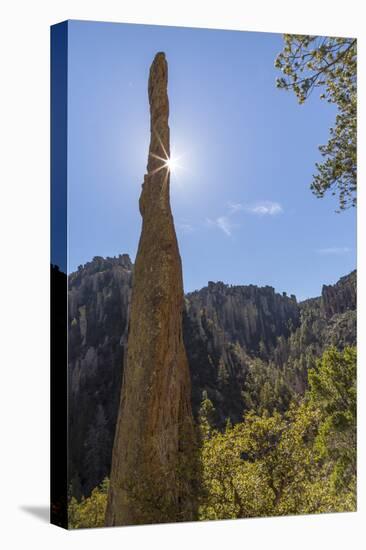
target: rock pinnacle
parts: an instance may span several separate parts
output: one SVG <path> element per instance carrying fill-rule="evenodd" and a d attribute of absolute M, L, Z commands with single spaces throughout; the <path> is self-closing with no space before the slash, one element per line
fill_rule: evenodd
<path fill-rule="evenodd" d="M 142 228 L 134 270 L 127 349 L 119 412 L 114 443 L 106 519 L 106 525 L 124 525 L 193 520 L 195 515 L 192 495 L 194 430 L 192 417 L 190 375 L 183 341 L 182 320 L 184 301 L 181 261 L 170 204 L 170 175 L 166 161 L 170 156 L 169 115 L 169 104 L 167 91 L 168 69 L 165 54 L 160 52 L 155 57 L 150 69 L 148 88 L 151 123 L 151 137 L 147 168 L 139 203 L 142 220 Z"/>

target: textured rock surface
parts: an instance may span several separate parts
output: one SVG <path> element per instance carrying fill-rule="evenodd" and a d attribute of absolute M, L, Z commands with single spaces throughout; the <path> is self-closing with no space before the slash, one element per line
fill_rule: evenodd
<path fill-rule="evenodd" d="M 356 304 L 357 282 L 356 271 L 353 271 L 350 275 L 343 277 L 334 285 L 324 285 L 322 291 L 322 307 L 325 314 L 328 318 L 333 315 L 343 313 L 351 308 L 356 310 Z"/>
<path fill-rule="evenodd" d="M 164 160 L 170 156 L 169 141 L 167 81 L 167 65 L 164 53 L 158 53 L 151 66 L 148 87 L 151 119 L 151 137 L 148 164 L 140 198 L 140 211 L 143 219 L 141 235 L 134 269 L 127 349 L 120 405 L 112 457 L 111 475 L 106 518 L 107 525 L 121 525 L 188 520 L 194 518 L 188 464 L 193 442 L 190 375 L 182 336 L 182 316 L 184 304 L 181 261 L 171 212 L 169 194 L 169 172 Z"/>
<path fill-rule="evenodd" d="M 184 335 L 192 379 L 192 398 L 194 410 L 199 409 L 203 388 L 207 391 L 216 408 L 218 425 L 223 425 L 229 416 L 234 423 L 242 420 L 243 408 L 242 392 L 244 388 L 247 371 L 252 358 L 264 352 L 270 353 L 275 347 L 278 337 L 286 338 L 300 325 L 300 309 L 295 297 L 288 297 L 275 292 L 272 287 L 258 287 L 254 285 L 242 286 L 233 286 L 218 282 L 209 282 L 208 286 L 186 295 L 186 313 L 184 321 Z"/>
<path fill-rule="evenodd" d="M 112 448 L 119 402 L 122 373 L 121 367 L 127 336 L 129 302 L 131 293 L 132 263 L 127 255 L 121 255 L 116 258 L 104 258 L 96 257 L 68 277 L 69 290 L 69 358 L 69 393 L 69 466 L 71 490 L 79 499 L 82 494 L 89 494 L 98 482 L 108 476 L 110 471 Z"/>
<path fill-rule="evenodd" d="M 205 317 L 211 319 L 216 319 L 216 323 L 224 333 L 230 334 L 231 340 L 236 341 L 249 352 L 258 352 L 261 342 L 268 346 L 274 345 L 279 335 L 288 336 L 290 329 L 290 322 L 292 327 L 297 327 L 300 321 L 299 308 L 295 296 L 289 297 L 276 293 L 273 287 L 258 287 L 254 285 L 242 286 L 235 286 L 227 285 L 221 282 L 215 283 L 209 282 L 208 286 L 200 290 L 187 295 L 187 308 L 190 316 L 199 319 Z"/>

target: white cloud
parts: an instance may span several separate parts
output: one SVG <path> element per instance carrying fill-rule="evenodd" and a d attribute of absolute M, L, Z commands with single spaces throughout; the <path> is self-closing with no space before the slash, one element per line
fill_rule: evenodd
<path fill-rule="evenodd" d="M 231 236 L 232 234 L 232 230 L 235 225 L 231 223 L 227 216 L 220 216 L 213 220 L 208 218 L 206 218 L 206 224 L 211 227 L 216 227 L 223 231 L 227 236 Z"/>
<path fill-rule="evenodd" d="M 250 205 L 229 201 L 227 204 L 228 213 L 225 215 L 220 216 L 214 219 L 206 218 L 206 225 L 210 227 L 217 227 L 227 235 L 231 237 L 233 228 L 238 227 L 238 224 L 232 223 L 231 219 L 239 212 L 247 212 L 258 215 L 275 215 L 283 212 L 282 206 L 276 202 L 266 201 Z"/>
<path fill-rule="evenodd" d="M 350 252 L 350 248 L 346 247 L 331 247 L 327 248 L 317 249 L 318 254 L 325 255 L 341 255 L 346 254 Z"/>
<path fill-rule="evenodd" d="M 283 212 L 283 208 L 278 202 L 266 201 L 255 203 L 251 205 L 247 205 L 240 203 L 235 203 L 230 201 L 228 202 L 229 214 L 232 215 L 238 212 L 243 211 L 258 215 L 275 215 L 279 214 Z"/>
<path fill-rule="evenodd" d="M 249 207 L 248 208 L 249 211 L 254 214 L 259 215 L 275 215 L 279 214 L 283 212 L 283 208 L 282 207 L 278 202 L 264 201 L 265 202 L 258 203 Z"/>
<path fill-rule="evenodd" d="M 229 209 L 229 213 L 232 214 L 236 213 L 236 212 L 245 210 L 245 206 L 243 204 L 239 203 L 234 203 L 229 201 L 227 204 Z"/>
<path fill-rule="evenodd" d="M 231 224 L 226 216 L 221 216 L 216 219 L 217 226 L 226 234 L 229 236 L 231 235 L 232 224 Z"/>

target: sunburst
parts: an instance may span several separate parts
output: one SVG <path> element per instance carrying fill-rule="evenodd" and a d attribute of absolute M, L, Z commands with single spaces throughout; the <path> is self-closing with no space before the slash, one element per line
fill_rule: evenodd
<path fill-rule="evenodd" d="M 180 157 L 176 156 L 172 151 L 170 155 L 168 155 L 166 150 L 158 134 L 156 134 L 160 144 L 163 151 L 164 157 L 157 155 L 154 153 L 150 153 L 150 156 L 161 161 L 161 165 L 156 168 L 152 173 L 155 173 L 163 169 L 167 169 L 167 172 L 172 174 L 176 172 L 181 167 L 179 163 Z"/>

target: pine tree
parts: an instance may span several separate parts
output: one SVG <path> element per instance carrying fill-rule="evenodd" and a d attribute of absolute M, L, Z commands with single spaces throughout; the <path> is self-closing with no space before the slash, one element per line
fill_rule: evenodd
<path fill-rule="evenodd" d="M 320 153 L 325 159 L 323 163 L 316 163 L 317 173 L 313 177 L 311 189 L 317 197 L 323 197 L 326 192 L 330 190 L 334 196 L 338 192 L 340 211 L 356 204 L 357 172 L 357 41 L 353 38 L 327 37 L 284 34 L 284 40 L 285 44 L 283 50 L 276 58 L 275 66 L 282 71 L 284 76 L 277 80 L 277 86 L 282 89 L 294 91 L 299 103 L 304 103 L 316 87 L 322 89 L 321 98 L 335 105 L 338 110 L 334 127 L 330 129 L 330 137 L 328 143 L 319 147 Z"/>
<path fill-rule="evenodd" d="M 215 431 L 214 428 L 215 423 L 216 411 L 211 401 L 208 397 L 207 391 L 205 389 L 202 393 L 202 400 L 198 416 L 199 428 L 202 440 L 209 439 Z"/>

